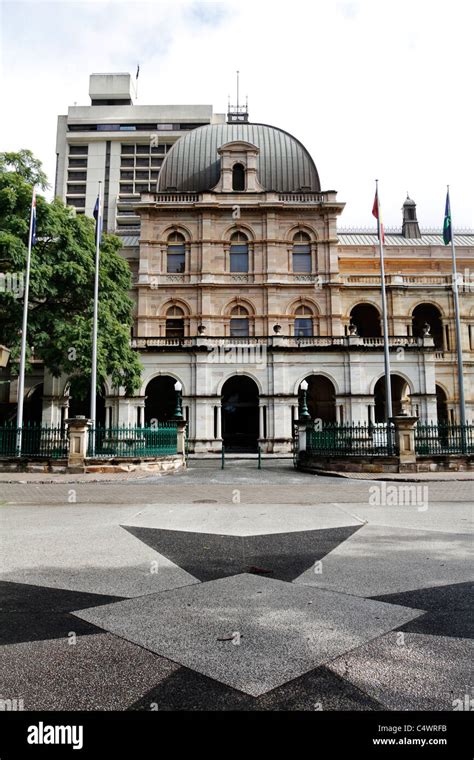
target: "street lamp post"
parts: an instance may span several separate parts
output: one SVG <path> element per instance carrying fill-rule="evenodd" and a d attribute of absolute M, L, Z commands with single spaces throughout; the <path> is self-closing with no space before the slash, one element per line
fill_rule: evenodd
<path fill-rule="evenodd" d="M 300 421 L 307 422 L 311 421 L 311 416 L 308 409 L 307 402 L 307 396 L 308 384 L 306 380 L 303 380 L 300 385 L 300 390 L 298 414 Z"/>
<path fill-rule="evenodd" d="M 183 419 L 182 404 L 182 383 L 178 380 L 174 385 L 175 394 L 176 394 L 175 408 L 173 416 L 173 419 L 180 421 L 184 420 Z"/>

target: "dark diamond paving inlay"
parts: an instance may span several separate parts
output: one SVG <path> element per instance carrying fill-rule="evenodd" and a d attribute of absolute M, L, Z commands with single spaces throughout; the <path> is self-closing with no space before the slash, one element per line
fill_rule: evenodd
<path fill-rule="evenodd" d="M 0 581 L 0 644 L 11 644 L 65 637 L 72 631 L 79 635 L 95 633 L 101 630 L 96 626 L 69 614 L 73 610 L 83 609 L 123 601 L 123 597 L 94 594 L 12 582 Z"/>
<path fill-rule="evenodd" d="M 184 667 L 172 674 L 127 709 L 135 711 L 280 711 L 335 711 L 339 710 L 354 711 L 377 711 L 385 709 L 381 704 L 323 666 L 287 683 L 260 697 L 252 697 L 201 674 Z"/>
<path fill-rule="evenodd" d="M 123 526 L 130 533 L 198 579 L 204 582 L 244 573 L 254 573 L 281 580 L 291 582 L 347 539 L 362 525 L 335 528 L 249 536 L 235 536 L 137 527 Z"/>
<path fill-rule="evenodd" d="M 426 610 L 426 614 L 419 617 L 401 626 L 398 630 L 407 632 L 428 634 L 461 638 L 474 638 L 474 623 L 472 609 L 474 583 L 462 583 L 423 588 L 410 591 L 370 597 L 375 600 L 400 605 L 406 607 Z"/>

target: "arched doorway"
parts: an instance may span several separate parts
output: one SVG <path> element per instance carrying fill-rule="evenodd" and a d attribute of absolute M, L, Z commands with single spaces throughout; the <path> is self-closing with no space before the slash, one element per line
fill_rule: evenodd
<path fill-rule="evenodd" d="M 79 377 L 71 379 L 69 387 L 69 401 L 68 414 L 69 418 L 80 416 L 84 416 L 89 420 L 90 414 L 90 403 L 91 399 L 90 386 L 86 385 L 83 378 Z M 103 388 L 101 393 L 96 394 L 96 427 L 105 427 L 106 423 L 105 400 L 105 392 Z"/>
<path fill-rule="evenodd" d="M 333 383 L 327 377 L 320 375 L 311 375 L 305 378 L 308 384 L 307 399 L 308 410 L 313 420 L 320 420 L 323 422 L 336 422 L 335 389 Z"/>
<path fill-rule="evenodd" d="M 152 420 L 166 421 L 174 417 L 176 406 L 176 393 L 174 387 L 176 378 L 166 375 L 153 378 L 147 385 L 145 392 L 145 425 L 149 426 Z"/>
<path fill-rule="evenodd" d="M 42 421 L 43 395 L 43 384 L 41 383 L 29 391 L 24 398 L 23 415 L 23 420 L 24 424 L 36 425 L 40 425 Z"/>
<path fill-rule="evenodd" d="M 410 390 L 407 381 L 402 377 L 395 374 L 391 374 L 391 384 L 392 412 L 393 416 L 399 415 L 403 412 L 407 411 L 410 404 Z M 381 423 L 386 421 L 386 403 L 385 376 L 382 376 L 376 383 L 374 389 L 375 411 L 375 423 Z"/>
<path fill-rule="evenodd" d="M 436 394 L 437 414 L 437 418 L 438 422 L 448 423 L 449 418 L 448 412 L 447 397 L 446 393 L 442 387 L 436 384 Z"/>
<path fill-rule="evenodd" d="M 259 395 L 258 388 L 254 380 L 245 376 L 233 376 L 226 381 L 222 389 L 222 434 L 224 449 L 243 452 L 257 451 L 259 432 Z"/>
<path fill-rule="evenodd" d="M 440 350 L 443 350 L 443 329 L 441 315 L 439 310 L 435 305 L 428 303 L 424 303 L 416 306 L 412 313 L 412 332 L 415 337 L 423 337 L 425 329 L 425 325 L 429 325 L 430 330 L 429 334 L 433 337 L 434 347 Z"/>
<path fill-rule="evenodd" d="M 361 303 L 353 307 L 350 313 L 351 324 L 355 325 L 357 332 L 360 337 L 381 337 L 381 330 L 380 315 L 376 307 L 371 304 L 365 303 Z"/>

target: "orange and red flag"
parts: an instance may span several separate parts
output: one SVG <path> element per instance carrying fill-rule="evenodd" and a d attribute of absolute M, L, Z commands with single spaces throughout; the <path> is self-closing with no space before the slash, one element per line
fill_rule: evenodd
<path fill-rule="evenodd" d="M 383 244 L 385 242 L 384 233 L 384 229 L 381 216 L 381 212 L 380 205 L 378 197 L 378 189 L 376 189 L 375 197 L 372 211 L 372 215 L 377 219 L 378 223 L 378 235 Z"/>

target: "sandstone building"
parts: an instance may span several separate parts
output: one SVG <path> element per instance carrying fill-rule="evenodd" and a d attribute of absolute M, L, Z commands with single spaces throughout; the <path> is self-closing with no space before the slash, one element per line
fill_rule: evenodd
<path fill-rule="evenodd" d="M 105 386 L 99 414 L 101 424 L 144 424 L 173 415 L 176 380 L 182 384 L 191 451 L 219 451 L 222 445 L 237 450 L 255 450 L 258 442 L 266 452 L 290 451 L 300 383 L 306 379 L 311 417 L 325 421 L 382 422 L 385 415 L 379 252 L 375 232 L 343 231 L 344 204 L 334 191 L 323 188 L 313 158 L 297 139 L 278 127 L 251 123 L 244 108 L 229 111 L 227 123 L 208 114 L 208 123 L 186 130 L 164 153 L 156 182 L 130 198 L 138 227 L 122 229 L 116 216 L 115 230 L 123 235 L 123 253 L 131 265 L 136 313 L 131 339 L 143 362 L 142 386 L 135 397 L 125 398 L 122 390 Z M 450 248 L 444 245 L 440 231 L 420 230 L 415 202 L 407 197 L 403 205 L 400 231 L 386 231 L 385 256 L 394 413 L 408 410 L 427 420 L 459 420 Z M 459 274 L 467 420 L 474 419 L 474 232 L 455 234 Z M 43 421 L 57 423 L 80 409 L 70 393 L 70 378 L 52 379 L 46 372 L 41 391 Z M 120 143 L 122 153 L 130 144 L 130 135 Z M 141 141 L 134 135 L 136 154 Z"/>

